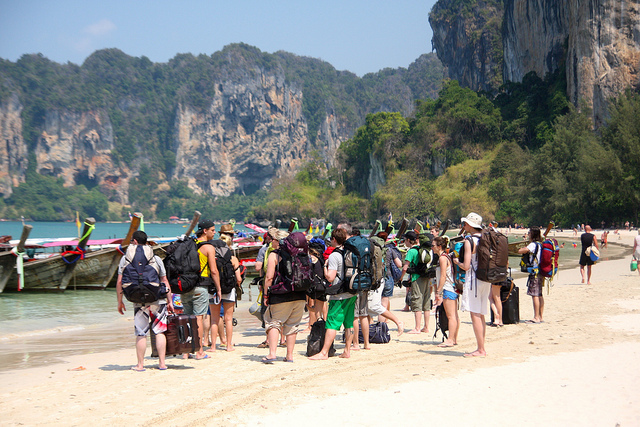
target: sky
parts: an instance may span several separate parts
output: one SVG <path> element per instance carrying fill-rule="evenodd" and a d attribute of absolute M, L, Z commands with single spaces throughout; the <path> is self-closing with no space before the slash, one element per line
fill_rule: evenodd
<path fill-rule="evenodd" d="M 0 57 L 15 62 L 24 54 L 38 53 L 55 62 L 81 64 L 95 49 L 116 48 L 131 56 L 145 56 L 154 62 L 166 62 L 179 53 L 205 54 L 210 55 L 229 44 L 241 42 L 257 47 L 264 52 L 272 53 L 281 50 L 326 61 L 339 70 L 348 70 L 360 76 L 386 68 L 407 67 L 422 54 L 430 52 L 432 32 L 428 20 L 428 14 L 436 0 L 325 0 L 321 1 L 287 0 L 242 0 L 228 1 L 196 0 L 0 0 Z"/>

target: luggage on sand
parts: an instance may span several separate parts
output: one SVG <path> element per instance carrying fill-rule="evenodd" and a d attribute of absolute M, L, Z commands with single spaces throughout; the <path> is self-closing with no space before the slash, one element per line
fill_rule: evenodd
<path fill-rule="evenodd" d="M 186 315 L 168 315 L 168 329 L 165 333 L 166 339 L 166 355 L 169 356 L 187 353 L 195 353 L 199 348 L 199 344 L 200 338 L 197 325 L 196 315 Z"/>
<path fill-rule="evenodd" d="M 502 303 L 502 318 L 503 324 L 516 324 L 520 322 L 519 309 L 519 289 L 509 277 L 505 283 L 501 287 L 500 295 Z M 493 324 L 495 320 L 493 311 L 491 309 L 491 321 Z"/>
<path fill-rule="evenodd" d="M 314 355 L 320 352 L 324 345 L 325 333 L 326 327 L 326 323 L 324 319 L 319 319 L 312 325 L 310 333 L 307 339 L 307 349 L 306 356 L 309 357 Z M 328 356 L 333 357 L 336 351 L 332 342 L 332 344 L 329 349 Z"/>

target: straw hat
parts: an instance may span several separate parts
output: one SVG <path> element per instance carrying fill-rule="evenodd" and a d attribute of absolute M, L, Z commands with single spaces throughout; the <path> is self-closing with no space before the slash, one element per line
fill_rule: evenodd
<path fill-rule="evenodd" d="M 219 234 L 227 234 L 232 236 L 235 235 L 235 232 L 233 228 L 233 225 L 229 224 L 223 224 L 220 228 Z"/>
<path fill-rule="evenodd" d="M 481 229 L 482 227 L 482 217 L 476 213 L 472 212 L 465 217 L 461 218 L 461 222 L 469 224 L 472 227 L 476 229 Z"/>

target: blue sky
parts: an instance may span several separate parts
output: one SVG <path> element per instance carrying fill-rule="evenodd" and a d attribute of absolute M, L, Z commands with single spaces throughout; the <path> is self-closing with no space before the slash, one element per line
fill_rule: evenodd
<path fill-rule="evenodd" d="M 94 50 L 115 47 L 132 56 L 146 56 L 154 62 L 166 62 L 178 53 L 211 54 L 230 43 L 243 42 L 270 53 L 282 50 L 327 61 L 340 70 L 348 70 L 360 75 L 387 67 L 406 67 L 420 55 L 431 51 L 431 30 L 428 20 L 428 14 L 436 0 L 355 1 L 345 0 L 305 1 L 253 0 L 220 1 L 190 0 L 103 0 L 0 0 L 0 58 L 15 61 L 26 53 L 41 53 L 51 60 L 61 63 L 72 62 L 80 65 Z"/>

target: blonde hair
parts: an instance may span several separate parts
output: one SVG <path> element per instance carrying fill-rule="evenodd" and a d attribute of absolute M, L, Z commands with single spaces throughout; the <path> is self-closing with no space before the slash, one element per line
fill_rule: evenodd
<path fill-rule="evenodd" d="M 220 235 L 220 240 L 224 241 L 225 242 L 227 246 L 231 247 L 233 243 L 232 240 L 232 239 L 229 235 L 223 234 Z"/>

